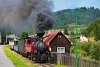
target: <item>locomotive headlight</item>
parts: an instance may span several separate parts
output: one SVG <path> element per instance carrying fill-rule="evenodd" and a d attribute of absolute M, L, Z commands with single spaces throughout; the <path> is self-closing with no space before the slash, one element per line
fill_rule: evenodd
<path fill-rule="evenodd" d="M 49 47 L 49 51 L 51 51 L 51 47 Z"/>

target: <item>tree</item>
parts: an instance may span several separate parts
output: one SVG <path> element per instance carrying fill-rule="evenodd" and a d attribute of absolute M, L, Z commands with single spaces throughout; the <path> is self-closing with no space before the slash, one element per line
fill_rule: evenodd
<path fill-rule="evenodd" d="M 69 35 L 67 28 L 68 27 L 65 27 L 64 32 L 65 35 Z"/>
<path fill-rule="evenodd" d="M 70 35 L 72 36 L 76 36 L 75 35 L 74 31 L 71 31 Z"/>
<path fill-rule="evenodd" d="M 27 38 L 28 37 L 28 33 L 26 32 L 22 32 L 21 37 L 23 38 Z"/>
<path fill-rule="evenodd" d="M 5 29 L 0 29 L 1 37 L 1 42 L 3 45 L 6 41 L 6 33 Z"/>
<path fill-rule="evenodd" d="M 83 33 L 85 35 L 91 37 L 91 36 L 96 38 L 94 39 L 96 40 L 100 40 L 100 18 L 96 20 L 94 24 L 93 22 Z"/>
<path fill-rule="evenodd" d="M 95 22 L 95 27 L 96 31 L 95 29 L 96 40 L 100 40 L 100 18 L 96 20 L 98 21 Z"/>

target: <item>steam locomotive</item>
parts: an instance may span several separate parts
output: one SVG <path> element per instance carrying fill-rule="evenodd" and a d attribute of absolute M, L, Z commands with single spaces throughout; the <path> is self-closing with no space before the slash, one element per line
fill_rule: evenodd
<path fill-rule="evenodd" d="M 50 48 L 51 48 L 48 44 L 47 46 L 45 42 L 43 42 L 43 37 L 44 33 L 37 33 L 37 36 L 35 37 L 22 38 L 17 41 L 16 39 L 13 43 L 13 48 L 10 48 L 13 50 L 19 53 L 24 56 L 28 57 L 29 58 L 33 61 L 38 62 L 46 62 L 50 60 L 51 59 L 51 55 Z M 10 44 L 9 45 L 10 47 Z M 12 47 L 12 44 L 11 45 Z"/>

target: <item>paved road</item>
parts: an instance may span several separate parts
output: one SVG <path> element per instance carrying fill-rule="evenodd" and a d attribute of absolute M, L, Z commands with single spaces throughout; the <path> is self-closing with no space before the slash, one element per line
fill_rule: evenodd
<path fill-rule="evenodd" d="M 2 48 L 4 46 L 0 45 L 0 67 L 15 67 L 11 61 L 9 59 L 4 52 Z"/>

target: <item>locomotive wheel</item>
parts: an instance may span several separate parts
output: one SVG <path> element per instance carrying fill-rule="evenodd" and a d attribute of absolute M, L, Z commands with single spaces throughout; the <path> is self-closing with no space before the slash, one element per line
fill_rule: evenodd
<path fill-rule="evenodd" d="M 27 55 L 27 57 L 30 61 L 31 59 L 31 53 L 28 52 Z"/>
<path fill-rule="evenodd" d="M 31 55 L 31 60 L 34 61 L 33 59 L 32 52 Z"/>

